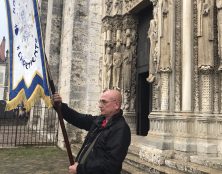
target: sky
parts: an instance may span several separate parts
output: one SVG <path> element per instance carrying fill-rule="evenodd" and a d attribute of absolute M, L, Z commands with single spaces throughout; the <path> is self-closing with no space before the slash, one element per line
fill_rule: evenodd
<path fill-rule="evenodd" d="M 8 48 L 8 40 L 9 42 L 8 35 L 8 31 L 7 16 L 6 9 L 5 0 L 0 0 L 0 44 L 4 35 L 6 39 L 6 51 Z"/>

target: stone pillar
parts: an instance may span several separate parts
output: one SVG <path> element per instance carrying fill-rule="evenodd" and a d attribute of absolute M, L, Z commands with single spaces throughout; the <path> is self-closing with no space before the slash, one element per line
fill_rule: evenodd
<path fill-rule="evenodd" d="M 61 0 L 54 0 L 52 1 L 48 1 L 47 21 L 46 30 L 45 46 L 45 50 L 46 54 L 50 67 L 51 74 L 53 74 L 53 80 L 56 86 L 57 87 L 58 87 L 59 67 L 60 49 L 61 33 L 62 13 L 62 9 L 63 5 Z"/>
<path fill-rule="evenodd" d="M 123 58 L 122 83 L 123 103 L 123 107 L 124 115 L 126 119 L 129 124 L 132 133 L 136 133 L 136 122 L 135 103 L 135 98 L 136 92 L 135 88 L 136 84 L 136 42 L 137 34 L 136 36 L 137 26 L 137 21 L 134 17 L 130 15 L 125 15 L 123 21 L 123 26 L 124 44 Z"/>
<path fill-rule="evenodd" d="M 191 75 L 192 69 L 192 59 L 193 39 L 193 35 L 192 33 L 193 29 L 192 25 L 193 11 L 192 12 L 193 6 L 193 0 L 185 0 L 187 1 L 183 1 L 183 19 L 182 34 L 183 32 L 182 41 L 182 68 L 182 111 L 186 111 L 190 112 L 192 109 L 192 83 L 191 85 L 192 79 L 192 73 Z"/>

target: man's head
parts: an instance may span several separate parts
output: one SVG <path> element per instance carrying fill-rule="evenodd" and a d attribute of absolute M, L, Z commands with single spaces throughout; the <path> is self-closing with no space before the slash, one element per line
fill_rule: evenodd
<path fill-rule="evenodd" d="M 103 115 L 108 118 L 112 117 L 114 115 L 120 111 L 121 106 L 122 102 L 122 98 L 121 93 L 117 90 L 108 90 L 104 92 L 103 92 L 100 97 L 99 103 L 99 107 L 101 112 L 101 115 Z"/>

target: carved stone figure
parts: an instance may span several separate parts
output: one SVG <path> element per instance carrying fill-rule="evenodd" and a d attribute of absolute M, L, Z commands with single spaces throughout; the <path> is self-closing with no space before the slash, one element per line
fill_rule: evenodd
<path fill-rule="evenodd" d="M 112 6 L 113 2 L 112 0 L 105 0 L 105 14 L 107 15 L 111 15 L 112 10 Z"/>
<path fill-rule="evenodd" d="M 214 31 L 213 27 L 214 9 L 214 0 L 198 0 L 198 45 L 198 67 L 201 71 L 201 69 L 206 69 L 206 67 L 212 68 L 214 64 L 213 57 L 213 49 Z"/>
<path fill-rule="evenodd" d="M 120 88 L 119 85 L 120 77 L 120 73 L 122 62 L 122 58 L 121 49 L 120 51 L 121 45 L 119 44 L 116 45 L 116 50 L 113 55 L 113 87 L 116 88 Z"/>
<path fill-rule="evenodd" d="M 218 34 L 218 53 L 220 60 L 219 70 L 222 70 L 222 0 L 216 0 L 217 14 L 217 18 Z"/>
<path fill-rule="evenodd" d="M 114 15 L 121 15 L 122 13 L 122 2 L 123 4 L 122 0 L 115 0 L 114 3 Z"/>
<path fill-rule="evenodd" d="M 112 59 L 111 48 L 108 44 L 106 48 L 106 52 L 105 54 L 103 63 L 104 63 L 103 79 L 103 84 L 104 82 L 103 87 L 105 89 L 109 89 L 110 87 L 111 78 L 112 68 Z"/>
<path fill-rule="evenodd" d="M 149 75 L 147 79 L 148 82 L 152 83 L 154 81 L 156 72 L 157 53 L 157 49 L 156 51 L 158 39 L 157 36 L 158 35 L 157 32 L 157 27 L 156 22 L 153 18 L 150 22 L 150 27 L 148 31 L 148 36 L 150 40 L 150 49 L 149 66 Z"/>
<path fill-rule="evenodd" d="M 127 29 L 126 32 L 126 47 L 124 51 L 123 60 L 123 73 L 124 71 L 123 78 L 123 84 L 124 90 L 130 90 L 131 82 L 131 66 L 132 58 L 133 54 L 132 56 L 131 43 L 131 33 L 130 29 Z"/>
<path fill-rule="evenodd" d="M 160 4 L 160 12 L 161 16 L 159 22 L 160 20 L 160 65 L 159 69 L 163 71 L 165 71 L 171 69 L 170 62 L 170 56 L 171 58 L 170 52 L 171 48 L 170 50 L 171 43 L 170 42 L 171 31 L 170 29 L 172 26 L 170 18 L 170 11 L 171 11 L 170 7 L 171 3 L 170 0 L 162 0 Z"/>

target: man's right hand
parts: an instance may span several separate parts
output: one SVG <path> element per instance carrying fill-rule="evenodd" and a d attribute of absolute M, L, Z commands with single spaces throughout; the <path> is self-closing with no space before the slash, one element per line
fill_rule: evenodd
<path fill-rule="evenodd" d="M 62 103 L 62 99 L 60 95 L 56 92 L 52 95 L 52 102 L 53 106 L 57 106 L 61 104 Z"/>

